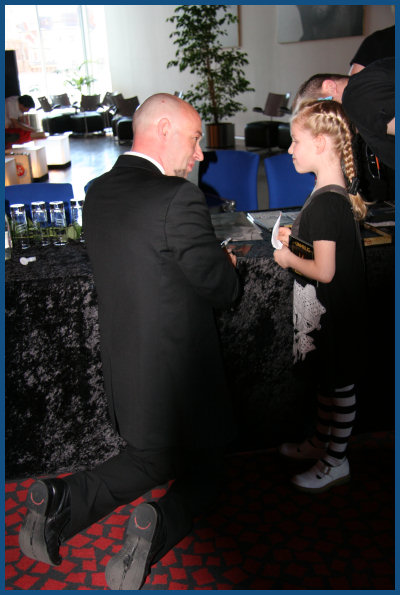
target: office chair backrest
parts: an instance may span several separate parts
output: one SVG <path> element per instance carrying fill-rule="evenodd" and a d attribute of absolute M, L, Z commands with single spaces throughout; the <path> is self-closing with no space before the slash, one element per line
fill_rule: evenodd
<path fill-rule="evenodd" d="M 106 92 L 101 103 L 102 106 L 112 107 L 116 107 L 115 96 L 117 96 L 117 95 L 122 97 L 122 94 L 118 93 L 120 94 L 110 92 Z"/>
<path fill-rule="evenodd" d="M 264 165 L 267 181 L 269 196 L 269 209 L 298 206 L 302 206 L 314 187 L 315 183 L 315 176 L 311 173 L 299 174 L 294 167 L 291 155 L 287 153 L 282 153 L 264 159 Z"/>
<path fill-rule="evenodd" d="M 51 112 L 53 109 L 52 105 L 50 103 L 47 98 L 48 97 L 43 96 L 38 98 L 40 105 L 44 112 Z"/>
<path fill-rule="evenodd" d="M 8 216 L 10 216 L 10 205 L 18 203 L 25 204 L 27 216 L 31 218 L 30 206 L 31 202 L 40 201 L 44 201 L 48 210 L 48 203 L 52 201 L 63 201 L 65 206 L 66 217 L 68 225 L 70 222 L 70 199 L 74 197 L 72 184 L 68 183 L 46 183 L 38 183 L 11 185 L 5 187 L 5 210 Z"/>
<path fill-rule="evenodd" d="M 101 103 L 100 96 L 99 94 L 93 95 L 83 95 L 82 93 L 81 97 L 80 110 L 83 111 L 97 111 L 100 106 L 101 108 Z"/>
<path fill-rule="evenodd" d="M 55 95 L 51 95 L 51 99 L 53 107 L 56 105 L 58 106 L 65 107 L 72 107 L 71 104 L 70 99 L 67 93 L 62 93 L 64 94 Z"/>
<path fill-rule="evenodd" d="M 290 93 L 282 94 L 269 93 L 267 97 L 263 112 L 265 115 L 273 117 L 278 117 L 282 116 L 284 112 L 282 110 L 287 107 L 288 101 L 290 97 Z"/>
<path fill-rule="evenodd" d="M 204 159 L 199 165 L 199 186 L 207 196 L 214 196 L 229 200 L 233 200 L 237 203 L 235 210 L 240 211 L 258 210 L 257 187 L 257 181 L 259 161 L 259 154 L 245 151 L 226 150 L 204 151 Z"/>
<path fill-rule="evenodd" d="M 122 96 L 116 95 L 115 100 L 117 107 L 118 113 L 125 117 L 132 117 L 135 111 L 139 105 L 139 101 L 137 96 L 129 98 L 123 98 Z"/>
<path fill-rule="evenodd" d="M 121 99 L 123 99 L 123 94 L 121 93 L 112 93 L 111 96 L 112 105 L 115 107 L 118 107 L 118 101 Z"/>

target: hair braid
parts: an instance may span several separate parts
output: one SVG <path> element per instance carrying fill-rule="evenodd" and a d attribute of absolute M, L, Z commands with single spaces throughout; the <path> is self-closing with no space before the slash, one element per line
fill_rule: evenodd
<path fill-rule="evenodd" d="M 350 193 L 352 182 L 357 176 L 357 174 L 354 156 L 352 142 L 352 134 L 350 129 L 346 122 L 343 138 L 342 159 L 342 167 L 348 182 L 348 191 L 350 200 L 352 204 L 354 215 L 357 220 L 361 220 L 364 219 L 367 213 L 367 208 L 366 204 L 357 190 L 354 190 Z"/>
<path fill-rule="evenodd" d="M 347 189 L 355 218 L 358 220 L 365 218 L 367 211 L 366 203 L 358 192 L 358 188 L 354 188 L 353 182 L 357 179 L 356 165 L 354 156 L 352 143 L 353 137 L 351 125 L 340 103 L 333 100 L 312 100 L 301 103 L 293 116 L 292 121 L 296 121 L 303 127 L 307 129 L 315 136 L 322 134 L 329 135 L 341 160 L 343 172 L 347 181 Z"/>

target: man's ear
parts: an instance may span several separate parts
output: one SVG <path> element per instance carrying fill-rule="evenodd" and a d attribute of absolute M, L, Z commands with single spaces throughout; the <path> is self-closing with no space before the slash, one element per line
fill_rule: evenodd
<path fill-rule="evenodd" d="M 323 81 L 321 88 L 322 93 L 321 93 L 323 97 L 331 97 L 329 96 L 335 97 L 337 94 L 337 82 L 331 79 L 327 79 Z"/>
<path fill-rule="evenodd" d="M 157 125 L 157 129 L 158 135 L 160 139 L 165 138 L 165 140 L 168 135 L 171 127 L 170 121 L 166 118 L 161 118 L 158 123 Z"/>

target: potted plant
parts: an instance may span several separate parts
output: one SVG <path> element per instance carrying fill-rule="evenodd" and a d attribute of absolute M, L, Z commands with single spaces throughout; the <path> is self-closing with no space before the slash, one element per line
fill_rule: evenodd
<path fill-rule="evenodd" d="M 85 61 L 75 70 L 72 73 L 69 79 L 65 80 L 65 84 L 70 84 L 73 88 L 78 90 L 82 96 L 84 86 L 87 88 L 87 94 L 90 96 L 91 86 L 96 80 L 93 76 L 89 74 L 87 67 L 89 61 Z M 84 71 L 81 70 L 84 69 Z"/>
<path fill-rule="evenodd" d="M 254 90 L 244 76 L 243 68 L 248 62 L 246 53 L 235 47 L 223 47 L 222 40 L 227 33 L 227 26 L 238 21 L 237 17 L 229 11 L 227 5 L 183 5 L 176 8 L 172 17 L 166 20 L 175 24 L 176 30 L 170 34 L 178 48 L 175 55 L 176 59 L 169 61 L 166 67 L 178 66 L 181 72 L 188 68 L 192 74 L 197 75 L 199 80 L 184 94 L 184 98 L 192 104 L 206 123 L 206 142 L 208 147 L 217 148 L 226 148 L 234 146 L 234 124 L 221 122 L 224 118 L 229 118 L 239 111 L 246 111 L 246 107 L 235 99 L 238 94 Z"/>

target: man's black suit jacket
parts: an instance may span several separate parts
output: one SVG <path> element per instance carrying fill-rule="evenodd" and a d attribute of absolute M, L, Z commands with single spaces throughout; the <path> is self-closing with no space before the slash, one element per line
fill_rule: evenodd
<path fill-rule="evenodd" d="M 218 335 L 214 317 L 214 308 L 226 308 L 239 296 L 239 282 L 237 273 L 216 239 L 203 193 L 193 184 L 182 178 L 164 175 L 148 160 L 134 155 L 121 155 L 111 170 L 94 181 L 87 192 L 84 208 L 83 226 L 98 296 L 103 371 L 111 418 L 115 428 L 128 443 L 138 448 L 147 449 L 181 446 L 196 448 L 222 445 L 234 435 L 232 412 L 224 375 Z"/>

